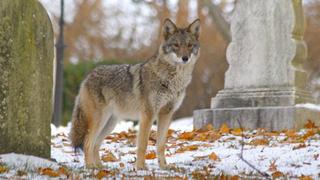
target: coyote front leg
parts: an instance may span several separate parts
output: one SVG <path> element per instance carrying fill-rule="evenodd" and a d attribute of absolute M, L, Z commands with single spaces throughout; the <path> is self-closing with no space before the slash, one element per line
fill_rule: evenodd
<path fill-rule="evenodd" d="M 138 135 L 137 152 L 136 168 L 139 169 L 145 169 L 145 155 L 148 143 L 151 126 L 153 122 L 153 114 L 149 111 L 143 111 L 141 114 L 141 118 L 140 122 Z"/>
<path fill-rule="evenodd" d="M 157 150 L 158 162 L 161 169 L 168 169 L 165 157 L 165 144 L 167 140 L 167 134 L 168 130 L 171 120 L 173 112 L 171 107 L 167 105 L 160 110 L 157 124 Z"/>

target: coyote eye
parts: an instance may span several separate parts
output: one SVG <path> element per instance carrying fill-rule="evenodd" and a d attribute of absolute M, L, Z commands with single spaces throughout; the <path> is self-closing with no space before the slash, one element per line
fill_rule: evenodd
<path fill-rule="evenodd" d="M 178 48 L 179 46 L 179 44 L 177 43 L 173 43 L 175 44 L 172 44 L 174 48 Z"/>
<path fill-rule="evenodd" d="M 192 48 L 194 46 L 192 44 L 188 44 L 187 46 L 188 48 Z"/>

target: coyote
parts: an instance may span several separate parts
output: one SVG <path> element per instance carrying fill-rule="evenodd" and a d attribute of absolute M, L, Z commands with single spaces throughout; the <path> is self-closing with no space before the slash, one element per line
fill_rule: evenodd
<path fill-rule="evenodd" d="M 102 167 L 99 155 L 99 148 L 104 138 L 113 130 L 119 119 L 140 119 L 139 130 L 137 140 L 137 152 L 136 169 L 145 169 L 145 155 L 149 137 L 151 126 L 156 119 L 157 121 L 157 155 L 160 168 L 164 169 L 168 168 L 165 158 L 165 145 L 168 128 L 173 114 L 180 106 L 185 96 L 186 89 L 192 78 L 192 74 L 196 61 L 199 56 L 200 43 L 199 42 L 200 20 L 198 19 L 193 22 L 186 28 L 178 28 L 171 20 L 165 19 L 163 26 L 163 33 L 164 39 L 155 55 L 145 62 L 132 65 L 103 65 L 96 68 L 85 78 L 81 85 L 75 104 L 72 117 L 72 125 L 70 136 L 73 147 L 84 149 L 86 167 Z"/>

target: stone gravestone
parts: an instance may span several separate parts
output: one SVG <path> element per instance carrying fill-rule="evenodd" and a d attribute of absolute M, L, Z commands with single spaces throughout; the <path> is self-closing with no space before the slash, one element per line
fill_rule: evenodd
<path fill-rule="evenodd" d="M 52 115 L 53 62 L 54 48 L 52 26 L 46 11 L 37 0 L 1 0 L 0 3 L 0 154 L 12 152 L 27 154 L 50 158 L 50 146 L 51 140 L 50 127 L 50 123 Z"/>
<path fill-rule="evenodd" d="M 302 127 L 307 118 L 318 122 L 320 113 L 297 105 L 302 103 L 313 102 L 306 84 L 307 80 L 307 74 L 302 68 L 303 61 L 306 61 L 307 49 L 303 37 L 305 28 L 302 4 L 301 0 L 240 0 L 237 5 L 231 21 L 231 28 L 232 40 L 227 49 L 227 59 L 229 64 L 229 68 L 225 74 L 225 85 L 223 90 L 219 91 L 215 98 L 211 100 L 211 109 L 196 110 L 194 113 L 194 124 L 195 128 L 202 128 L 211 122 L 216 128 L 225 123 L 232 127 L 240 126 L 237 121 L 239 120 L 242 126 L 246 128 L 252 129 L 260 127 L 272 130 L 276 130 Z"/>

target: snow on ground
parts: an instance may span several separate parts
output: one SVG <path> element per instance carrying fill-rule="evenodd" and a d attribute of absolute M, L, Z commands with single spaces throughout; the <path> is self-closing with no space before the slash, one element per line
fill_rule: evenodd
<path fill-rule="evenodd" d="M 83 153 L 74 154 L 74 151 L 68 139 L 68 133 L 71 126 L 55 128 L 52 124 L 52 131 L 51 156 L 57 163 L 43 160 L 43 162 L 32 156 L 24 156 L 13 154 L 0 155 L 0 171 L 2 162 L 9 168 L 17 167 L 20 161 L 22 166 L 27 162 L 28 166 L 45 168 L 50 167 L 54 171 L 59 172 L 62 170 L 56 170 L 58 166 L 69 169 L 69 178 L 85 178 L 90 179 L 94 177 L 98 178 L 105 177 L 127 178 L 162 177 L 184 178 L 191 179 L 196 178 L 200 179 L 218 177 L 224 175 L 247 178 L 263 178 L 259 173 L 240 158 L 241 150 L 243 146 L 243 158 L 261 171 L 266 173 L 270 176 L 277 177 L 283 176 L 292 179 L 297 179 L 300 177 L 309 177 L 315 179 L 320 179 L 320 128 L 316 127 L 312 122 L 308 122 L 306 128 L 299 131 L 289 130 L 285 130 L 281 132 L 267 132 L 262 129 L 242 132 L 239 128 L 232 130 L 225 126 L 215 130 L 210 127 L 206 130 L 192 131 L 192 118 L 183 118 L 171 124 L 170 128 L 174 130 L 169 132 L 166 155 L 167 162 L 172 165 L 171 171 L 160 170 L 154 153 L 156 149 L 155 142 L 156 132 L 153 130 L 150 136 L 146 162 L 148 169 L 147 171 L 135 171 L 134 167 L 136 146 L 136 133 L 132 122 L 123 121 L 116 127 L 115 131 L 104 140 L 100 150 L 100 155 L 103 161 L 104 169 L 99 171 L 86 170 L 84 166 Z M 0 177 L 11 177 L 15 175 L 17 171 L 9 170 L 9 172 L 0 174 Z M 27 178 L 35 179 L 37 172 L 36 172 L 32 175 L 28 175 Z M 41 174 L 45 174 L 43 169 Z M 68 176 L 58 176 L 61 178 Z"/>

